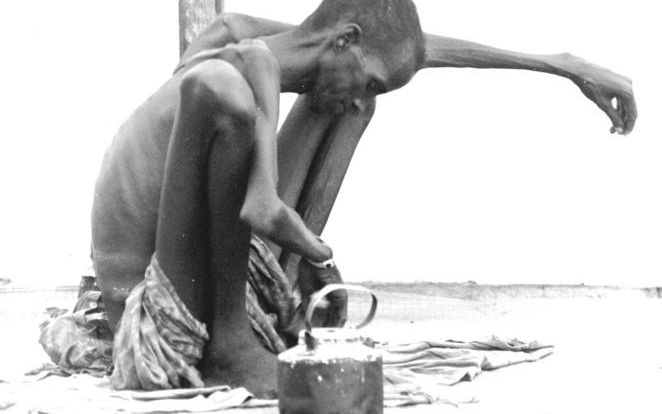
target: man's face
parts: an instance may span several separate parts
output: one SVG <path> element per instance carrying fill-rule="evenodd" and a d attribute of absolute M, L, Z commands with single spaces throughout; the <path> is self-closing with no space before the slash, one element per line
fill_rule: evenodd
<path fill-rule="evenodd" d="M 318 75 L 312 89 L 312 108 L 319 112 L 326 112 L 338 115 L 345 112 L 359 110 L 361 106 L 361 101 L 398 88 L 407 83 L 415 73 L 415 66 L 412 59 L 392 58 L 391 60 L 378 57 L 378 53 L 368 53 L 361 47 L 357 45 L 351 45 L 340 51 L 330 49 L 321 57 Z"/>

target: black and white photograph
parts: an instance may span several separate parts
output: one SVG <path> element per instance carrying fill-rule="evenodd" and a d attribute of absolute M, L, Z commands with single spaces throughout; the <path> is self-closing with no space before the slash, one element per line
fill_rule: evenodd
<path fill-rule="evenodd" d="M 0 190 L 0 413 L 141 413 L 324 414 L 660 412 L 659 391 L 662 386 L 662 335 L 657 327 L 662 311 L 662 145 L 659 11 L 653 2 L 480 0 L 461 2 L 430 0 L 117 0 L 7 1 L 0 3 Z"/>

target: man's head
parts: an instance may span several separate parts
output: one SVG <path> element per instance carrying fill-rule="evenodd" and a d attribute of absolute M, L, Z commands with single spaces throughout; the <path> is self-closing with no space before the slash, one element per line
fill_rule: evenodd
<path fill-rule="evenodd" d="M 317 10 L 302 23 L 300 28 L 311 33 L 329 33 L 328 48 L 321 59 L 318 78 L 313 88 L 313 95 L 317 100 L 327 102 L 321 105 L 339 113 L 341 105 L 347 110 L 348 103 L 356 99 L 366 98 L 398 88 L 407 83 L 424 62 L 425 54 L 424 39 L 415 6 L 410 0 L 323 0 Z"/>

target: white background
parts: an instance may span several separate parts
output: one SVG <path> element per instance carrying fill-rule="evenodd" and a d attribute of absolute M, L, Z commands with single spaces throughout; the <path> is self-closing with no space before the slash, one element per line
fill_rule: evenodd
<path fill-rule="evenodd" d="M 424 31 L 532 53 L 571 52 L 633 78 L 641 117 L 635 131 L 627 138 L 609 135 L 609 120 L 567 80 L 542 74 L 499 70 L 442 69 L 421 72 L 407 87 L 379 99 L 377 114 L 358 149 L 324 236 L 332 244 L 346 280 L 415 281 L 476 281 L 482 283 L 573 283 L 635 285 L 662 285 L 662 151 L 660 57 L 658 42 L 662 35 L 654 2 L 641 1 L 462 1 L 417 0 Z M 0 192 L 0 275 L 27 284 L 75 284 L 89 266 L 89 215 L 93 185 L 103 151 L 120 123 L 170 75 L 178 56 L 177 2 L 173 0 L 58 1 L 0 2 Z M 296 23 L 312 11 L 318 2 L 305 1 L 227 0 L 226 9 Z"/>

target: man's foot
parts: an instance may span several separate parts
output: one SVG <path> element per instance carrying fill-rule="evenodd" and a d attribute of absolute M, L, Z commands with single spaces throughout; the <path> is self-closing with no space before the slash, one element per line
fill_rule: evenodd
<path fill-rule="evenodd" d="M 242 386 L 259 398 L 274 399 L 277 395 L 277 357 L 262 346 L 255 337 L 252 331 L 249 331 L 250 338 L 226 338 L 222 341 L 213 341 L 208 344 L 204 357 L 199 366 L 206 386 L 223 385 L 228 385 L 234 388 Z M 232 335 L 229 331 L 226 336 Z"/>

